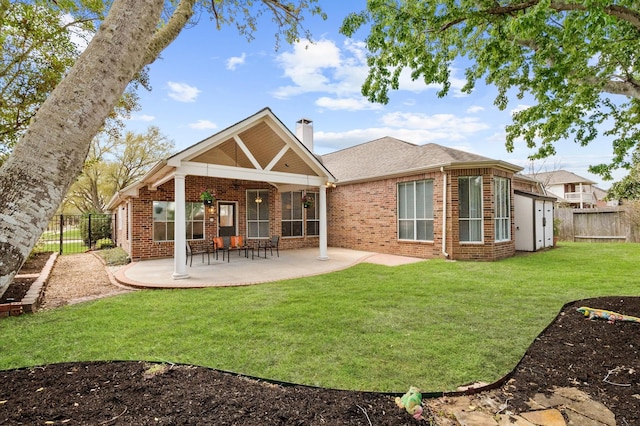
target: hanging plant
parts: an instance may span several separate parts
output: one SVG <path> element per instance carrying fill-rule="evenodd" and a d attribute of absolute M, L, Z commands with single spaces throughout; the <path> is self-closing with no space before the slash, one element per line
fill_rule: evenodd
<path fill-rule="evenodd" d="M 311 196 L 306 194 L 302 197 L 302 201 L 304 208 L 308 208 L 313 206 L 314 204 L 314 198 Z"/>
<path fill-rule="evenodd" d="M 211 205 L 214 203 L 215 199 L 215 193 L 214 193 L 208 189 L 205 189 L 201 192 L 200 197 L 201 201 L 202 200 L 205 205 Z"/>

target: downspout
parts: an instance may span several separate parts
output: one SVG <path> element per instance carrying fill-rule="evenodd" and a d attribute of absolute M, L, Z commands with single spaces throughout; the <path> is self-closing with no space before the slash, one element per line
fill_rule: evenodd
<path fill-rule="evenodd" d="M 448 260 L 449 255 L 446 251 L 446 229 L 447 221 L 446 223 L 447 217 L 447 175 L 443 167 L 441 167 L 440 170 L 443 174 L 443 199 L 442 222 L 442 253 Z"/>

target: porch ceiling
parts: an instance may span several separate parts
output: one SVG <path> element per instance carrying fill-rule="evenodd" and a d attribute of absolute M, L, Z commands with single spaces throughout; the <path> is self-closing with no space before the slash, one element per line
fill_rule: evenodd
<path fill-rule="evenodd" d="M 260 122 L 249 128 L 220 142 L 211 148 L 192 158 L 191 161 L 213 165 L 217 165 L 304 175 L 318 175 L 299 154 L 293 151 L 289 145 L 265 122 Z"/>

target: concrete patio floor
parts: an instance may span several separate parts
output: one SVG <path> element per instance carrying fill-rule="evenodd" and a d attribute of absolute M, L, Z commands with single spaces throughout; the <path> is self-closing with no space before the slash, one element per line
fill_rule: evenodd
<path fill-rule="evenodd" d="M 186 265 L 189 278 L 174 280 L 172 276 L 174 269 L 173 258 L 157 259 L 134 262 L 114 272 L 115 279 L 123 285 L 141 288 L 189 288 L 250 285 L 268 282 L 323 274 L 348 268 L 359 263 L 364 262 L 393 266 L 423 261 L 422 259 L 337 248 L 328 248 L 329 260 L 318 260 L 319 251 L 316 247 L 298 250 L 281 250 L 279 258 L 274 250 L 273 257 L 268 253 L 259 258 L 256 251 L 254 259 L 244 257 L 244 253 L 239 256 L 237 252 L 231 252 L 230 262 L 211 256 L 209 265 L 205 254 L 203 263 L 201 254 L 194 255 L 192 266 Z"/>

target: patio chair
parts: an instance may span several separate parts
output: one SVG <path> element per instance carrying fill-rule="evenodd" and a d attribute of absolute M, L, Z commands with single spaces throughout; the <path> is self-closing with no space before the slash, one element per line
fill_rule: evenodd
<path fill-rule="evenodd" d="M 225 258 L 225 253 L 229 254 L 230 246 L 230 237 L 213 237 L 213 248 L 215 255 L 216 260 L 218 260 L 218 253 L 222 251 L 223 257 L 223 262 Z"/>
<path fill-rule="evenodd" d="M 243 250 L 245 253 L 245 257 L 248 257 L 248 251 L 251 247 L 245 241 L 243 236 L 231 236 L 230 239 L 230 250 L 237 250 L 238 252 L 238 256 L 240 256 L 240 254 Z"/>
<path fill-rule="evenodd" d="M 210 263 L 210 259 L 209 250 L 207 250 L 205 246 L 205 248 L 201 250 L 194 250 L 189 242 L 186 242 L 186 255 L 187 253 L 186 264 L 188 261 L 191 268 L 193 260 L 193 255 L 196 254 L 202 254 L 202 261 L 204 264 L 204 256 L 206 252 L 208 263 L 209 265 Z"/>
<path fill-rule="evenodd" d="M 265 259 L 266 257 L 266 253 L 267 249 L 269 249 L 272 257 L 273 253 L 273 249 L 275 248 L 277 253 L 278 258 L 279 256 L 279 236 L 272 236 L 271 239 L 261 242 L 258 243 L 258 256 L 259 258 L 260 249 L 264 249 L 265 251 Z"/>

